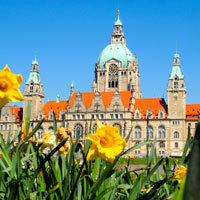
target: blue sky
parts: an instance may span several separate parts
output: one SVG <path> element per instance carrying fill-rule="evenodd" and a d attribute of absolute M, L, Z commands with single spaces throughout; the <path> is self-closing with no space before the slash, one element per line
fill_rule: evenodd
<path fill-rule="evenodd" d="M 36 56 L 39 63 L 40 77 L 44 88 L 46 100 L 55 100 L 58 92 L 63 100 L 68 99 L 70 92 L 70 85 L 73 80 L 76 92 L 90 92 L 94 76 L 94 70 L 97 59 L 103 49 L 109 42 L 113 28 L 113 24 L 117 16 L 117 9 L 120 8 L 120 17 L 124 26 L 125 38 L 127 42 L 127 47 L 131 50 L 133 54 L 137 54 L 139 64 L 141 89 L 143 98 L 149 98 L 164 97 L 167 103 L 167 94 L 166 90 L 169 76 L 171 71 L 173 55 L 177 46 L 181 59 L 181 66 L 182 72 L 185 76 L 185 80 L 187 91 L 187 104 L 200 103 L 199 81 L 200 69 L 199 59 L 200 55 L 200 4 L 198 1 L 180 0 L 120 0 L 116 1 L 112 0 L 75 0 L 71 1 L 61 0 L 0 0 L 0 25 L 1 29 L 0 40 L 0 66 L 1 70 L 7 63 L 14 73 L 21 73 L 24 79 L 21 88 L 21 92 L 24 88 L 31 68 L 32 59 Z"/>

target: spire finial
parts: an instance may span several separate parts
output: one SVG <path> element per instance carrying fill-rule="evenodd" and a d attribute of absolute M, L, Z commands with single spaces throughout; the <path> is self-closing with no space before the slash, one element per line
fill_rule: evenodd
<path fill-rule="evenodd" d="M 117 12 L 118 14 L 119 17 L 120 12 L 119 8 Z"/>

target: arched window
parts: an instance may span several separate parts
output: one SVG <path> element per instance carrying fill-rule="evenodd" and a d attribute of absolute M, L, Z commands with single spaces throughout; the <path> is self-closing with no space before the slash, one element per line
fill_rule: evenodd
<path fill-rule="evenodd" d="M 159 142 L 158 146 L 159 144 L 159 148 L 165 148 L 165 143 L 166 142 L 162 141 L 160 142 Z"/>
<path fill-rule="evenodd" d="M 178 148 L 178 142 L 175 142 L 175 148 Z"/>
<path fill-rule="evenodd" d="M 151 118 L 153 118 L 153 113 L 151 109 L 148 109 L 146 115 L 146 117 Z"/>
<path fill-rule="evenodd" d="M 153 139 L 154 135 L 153 131 L 153 127 L 151 126 L 149 126 L 148 129 L 148 133 L 149 139 Z"/>
<path fill-rule="evenodd" d="M 159 118 L 164 118 L 165 116 L 165 111 L 164 113 L 163 109 L 160 109 L 158 115 Z"/>
<path fill-rule="evenodd" d="M 165 131 L 165 127 L 164 126 L 160 126 L 158 130 L 158 138 L 161 138 L 159 139 L 164 138 L 166 137 Z"/>
<path fill-rule="evenodd" d="M 115 123 L 115 124 L 112 125 L 114 126 L 118 126 L 119 128 L 120 134 L 122 137 L 122 127 L 119 123 Z"/>
<path fill-rule="evenodd" d="M 174 81 L 174 88 L 178 88 L 178 81 Z"/>
<path fill-rule="evenodd" d="M 42 134 L 44 131 L 42 127 L 40 127 L 37 132 L 37 139 L 40 139 L 42 136 Z M 52 126 L 52 128 L 53 128 L 53 127 Z"/>
<path fill-rule="evenodd" d="M 138 108 L 135 112 L 135 117 L 136 119 L 140 119 L 141 117 L 140 109 L 139 111 Z"/>
<path fill-rule="evenodd" d="M 119 111 L 119 104 L 116 102 L 114 105 L 114 111 Z"/>
<path fill-rule="evenodd" d="M 79 104 L 78 103 L 75 107 L 76 112 L 80 112 L 81 110 L 81 105 Z"/>
<path fill-rule="evenodd" d="M 141 132 L 141 127 L 140 126 L 136 126 L 134 132 L 134 133 L 135 138 L 141 138 L 142 137 Z"/>
<path fill-rule="evenodd" d="M 51 125 L 48 129 L 49 131 L 54 130 L 54 129 Z"/>
<path fill-rule="evenodd" d="M 74 128 L 74 137 L 77 138 L 81 135 L 83 134 L 83 126 L 80 124 L 76 124 Z"/>
<path fill-rule="evenodd" d="M 53 111 L 50 111 L 49 114 L 49 120 L 53 120 Z"/>
<path fill-rule="evenodd" d="M 95 112 L 99 112 L 100 108 L 100 104 L 98 103 L 96 103 L 94 107 Z"/>
<path fill-rule="evenodd" d="M 179 138 L 179 132 L 175 131 L 177 132 L 174 132 L 174 138 Z"/>
<path fill-rule="evenodd" d="M 95 123 L 92 130 L 93 135 L 94 133 L 95 135 L 97 126 Z"/>

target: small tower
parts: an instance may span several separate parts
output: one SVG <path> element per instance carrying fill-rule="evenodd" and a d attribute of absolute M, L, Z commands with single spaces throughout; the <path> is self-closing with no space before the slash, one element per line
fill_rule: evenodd
<path fill-rule="evenodd" d="M 171 74 L 169 78 L 167 91 L 168 95 L 168 118 L 175 119 L 185 119 L 185 115 L 186 95 L 186 89 L 184 81 L 184 76 L 181 72 L 180 58 L 178 53 L 175 53 L 173 59 L 173 65 Z"/>
<path fill-rule="evenodd" d="M 74 86 L 73 82 L 71 83 L 70 96 L 74 93 Z"/>
<path fill-rule="evenodd" d="M 126 40 L 124 38 L 124 33 L 122 29 L 123 27 L 122 23 L 119 16 L 119 11 L 118 9 L 118 13 L 117 20 L 115 22 L 114 27 L 114 31 L 113 29 L 111 40 L 111 44 L 119 43 L 124 44 L 126 44 Z"/>
<path fill-rule="evenodd" d="M 23 117 L 25 117 L 27 107 L 29 101 L 31 105 L 31 113 L 30 120 L 35 120 L 38 114 L 42 109 L 44 104 L 44 93 L 42 84 L 40 80 L 39 73 L 39 65 L 36 59 L 36 57 L 32 63 L 32 65 L 28 81 L 27 81 L 23 94 L 25 98 L 24 102 Z"/>

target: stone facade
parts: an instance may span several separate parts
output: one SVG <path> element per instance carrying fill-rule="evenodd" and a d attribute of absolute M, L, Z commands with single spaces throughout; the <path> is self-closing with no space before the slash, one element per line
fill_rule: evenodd
<path fill-rule="evenodd" d="M 58 95 L 56 101 L 48 101 L 44 106 L 44 93 L 39 75 L 39 65 L 35 58 L 32 64 L 30 75 L 24 91 L 24 109 L 20 108 L 15 108 L 8 105 L 3 108 L 1 112 L 0 125 L 1 132 L 6 138 L 9 128 L 14 133 L 21 125 L 26 112 L 28 101 L 31 105 L 31 129 L 35 127 L 39 120 L 46 118 L 38 132 L 37 137 L 41 137 L 41 132 L 53 129 L 53 112 L 54 110 L 58 123 L 58 127 L 64 126 L 71 129 L 75 139 L 82 134 L 81 141 L 84 143 L 85 134 L 89 132 L 95 133 L 97 119 L 106 124 L 120 127 L 120 134 L 125 138 L 131 130 L 131 136 L 128 143 L 128 148 L 142 141 L 147 140 L 147 123 L 148 125 L 148 138 L 152 141 L 157 137 L 157 152 L 159 156 L 181 156 L 187 136 L 189 126 L 193 135 L 194 134 L 200 113 L 200 104 L 186 105 L 186 89 L 180 63 L 180 56 L 176 53 L 173 58 L 172 70 L 168 82 L 167 90 L 168 100 L 168 106 L 163 98 L 153 98 L 145 99 L 141 97 L 140 81 L 140 77 L 137 56 L 132 54 L 130 50 L 127 48 L 123 30 L 123 26 L 118 13 L 118 17 L 115 23 L 111 38 L 110 43 L 101 53 L 95 67 L 95 75 L 92 87 L 92 92 L 83 93 L 75 92 L 75 88 L 72 83 L 71 90 L 69 99 L 61 102 Z M 143 146 L 133 152 L 136 157 L 144 157 L 147 149 Z"/>

